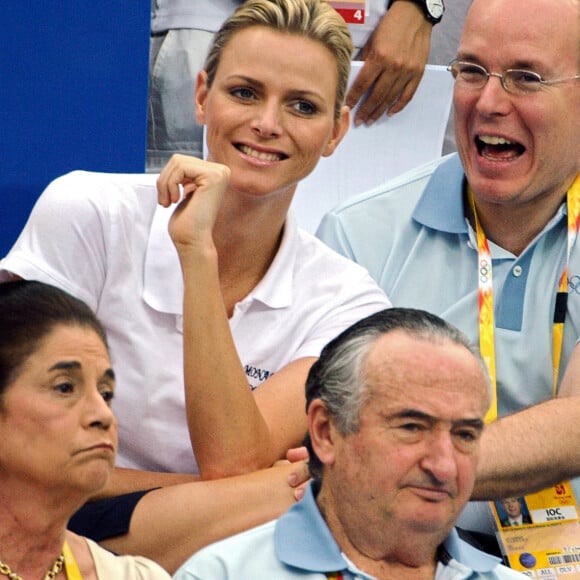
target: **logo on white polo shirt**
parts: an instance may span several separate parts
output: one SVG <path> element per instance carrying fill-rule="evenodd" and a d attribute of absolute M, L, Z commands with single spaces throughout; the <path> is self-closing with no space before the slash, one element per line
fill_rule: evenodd
<path fill-rule="evenodd" d="M 274 373 L 273 372 L 265 369 L 261 369 L 250 365 L 245 365 L 245 371 L 246 375 L 249 379 L 250 386 L 253 391 L 256 388 L 270 376 Z"/>

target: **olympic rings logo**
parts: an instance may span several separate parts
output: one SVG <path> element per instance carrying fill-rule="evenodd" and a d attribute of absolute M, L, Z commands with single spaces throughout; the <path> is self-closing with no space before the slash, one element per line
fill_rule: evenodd
<path fill-rule="evenodd" d="M 574 292 L 572 293 L 580 294 L 580 276 L 578 275 L 573 275 L 575 276 L 570 276 L 568 279 L 568 288 L 569 292 Z"/>
<path fill-rule="evenodd" d="M 480 262 L 479 270 L 480 278 L 480 282 L 484 283 L 488 283 L 489 279 L 490 267 L 490 265 L 488 261 L 484 259 L 483 258 Z M 580 283 L 580 278 L 579 280 L 579 285 Z M 579 288 L 579 293 L 580 291 L 580 286 Z"/>

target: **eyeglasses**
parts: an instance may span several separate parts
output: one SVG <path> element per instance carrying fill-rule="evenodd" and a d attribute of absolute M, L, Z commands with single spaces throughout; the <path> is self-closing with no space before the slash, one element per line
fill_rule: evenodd
<path fill-rule="evenodd" d="M 580 75 L 560 79 L 550 80 L 543 79 L 540 74 L 533 71 L 517 69 L 510 69 L 506 70 L 502 73 L 488 72 L 483 66 L 469 62 L 454 60 L 448 65 L 447 70 L 450 71 L 457 83 L 466 88 L 479 90 L 484 87 L 491 76 L 499 78 L 503 87 L 507 92 L 520 95 L 534 93 L 540 91 L 543 87 L 574 80 L 580 79 Z"/>

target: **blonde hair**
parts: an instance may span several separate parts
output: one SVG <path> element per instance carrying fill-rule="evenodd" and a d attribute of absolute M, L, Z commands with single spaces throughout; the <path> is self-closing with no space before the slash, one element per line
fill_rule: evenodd
<path fill-rule="evenodd" d="M 338 79 L 335 106 L 335 116 L 338 117 L 345 98 L 353 49 L 353 45 L 349 30 L 343 18 L 324 0 L 247 0 L 226 20 L 215 35 L 207 56 L 204 67 L 207 74 L 207 86 L 211 87 L 224 49 L 233 36 L 241 30 L 254 26 L 261 26 L 282 32 L 299 35 L 322 43 L 333 55 L 336 61 Z"/>

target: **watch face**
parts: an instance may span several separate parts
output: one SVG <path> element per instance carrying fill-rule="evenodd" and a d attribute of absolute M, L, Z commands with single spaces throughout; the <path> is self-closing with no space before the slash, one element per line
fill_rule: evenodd
<path fill-rule="evenodd" d="M 435 19 L 439 19 L 443 16 L 444 10 L 444 5 L 443 0 L 426 0 L 426 5 L 427 9 L 431 16 Z"/>

